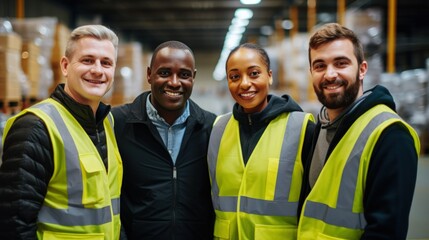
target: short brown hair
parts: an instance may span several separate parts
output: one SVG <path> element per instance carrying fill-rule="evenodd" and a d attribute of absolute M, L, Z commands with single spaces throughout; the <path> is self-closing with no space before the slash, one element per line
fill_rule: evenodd
<path fill-rule="evenodd" d="M 327 23 L 318 29 L 314 32 L 309 41 L 309 47 L 308 51 L 309 61 L 311 65 L 311 60 L 310 53 L 311 49 L 316 49 L 322 45 L 333 41 L 339 39 L 347 39 L 351 41 L 353 45 L 354 49 L 354 53 L 357 59 L 358 64 L 361 64 L 364 60 L 364 54 L 363 47 L 360 41 L 355 33 L 351 30 L 337 23 Z"/>

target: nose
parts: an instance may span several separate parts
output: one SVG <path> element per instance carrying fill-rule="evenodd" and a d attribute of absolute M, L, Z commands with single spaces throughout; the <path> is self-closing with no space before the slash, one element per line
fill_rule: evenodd
<path fill-rule="evenodd" d="M 337 71 L 335 67 L 331 65 L 328 65 L 326 71 L 325 75 L 325 79 L 330 80 L 334 80 L 336 79 L 338 75 Z"/>
<path fill-rule="evenodd" d="M 91 73 L 96 74 L 101 74 L 102 72 L 102 67 L 100 61 L 96 60 L 98 61 L 95 61 L 95 62 L 91 69 Z"/>
<path fill-rule="evenodd" d="M 168 82 L 170 86 L 175 87 L 180 86 L 180 80 L 177 74 L 172 74 L 171 78 L 172 79 Z"/>
<path fill-rule="evenodd" d="M 240 86 L 242 89 L 246 89 L 250 88 L 251 84 L 251 80 L 250 79 L 247 75 L 243 75 L 242 80 L 240 84 Z"/>

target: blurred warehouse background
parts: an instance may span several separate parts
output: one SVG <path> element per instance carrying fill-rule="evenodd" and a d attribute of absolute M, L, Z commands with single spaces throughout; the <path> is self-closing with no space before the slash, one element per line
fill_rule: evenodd
<path fill-rule="evenodd" d="M 385 85 L 394 95 L 400 115 L 414 126 L 420 134 L 423 153 L 429 153 L 429 89 L 428 85 L 429 65 L 429 29 L 426 18 L 429 8 L 429 1 L 413 0 L 231 0 L 165 0 L 161 1 L 145 0 L 1 0 L 0 11 L 0 90 L 1 122 L 21 109 L 49 96 L 50 90 L 58 83 L 64 81 L 59 68 L 59 60 L 63 53 L 69 31 L 79 25 L 94 23 L 104 24 L 117 32 L 120 38 L 120 49 L 114 87 L 105 98 L 105 102 L 115 105 L 131 101 L 141 92 L 149 89 L 146 80 L 146 68 L 153 49 L 160 43 L 167 40 L 179 40 L 189 45 L 195 52 L 198 72 L 192 98 L 205 108 L 219 114 L 230 111 L 233 102 L 229 94 L 225 80 L 224 58 L 232 47 L 244 42 L 255 42 L 264 46 L 270 55 L 275 78 L 272 90 L 274 94 L 289 94 L 297 100 L 305 110 L 316 114 L 320 106 L 314 94 L 308 74 L 307 41 L 313 28 L 327 22 L 339 22 L 356 31 L 365 45 L 367 59 L 370 67 L 365 82 L 365 89 L 377 84 Z"/>
<path fill-rule="evenodd" d="M 85 24 L 103 24 L 113 29 L 121 38 L 114 86 L 104 99 L 106 103 L 115 105 L 131 101 L 140 93 L 149 89 L 146 79 L 146 69 L 153 50 L 160 43 L 169 40 L 179 40 L 190 46 L 194 51 L 198 70 L 192 98 L 203 107 L 217 114 L 229 112 L 233 104 L 225 80 L 224 59 L 231 49 L 242 42 L 255 42 L 261 44 L 270 55 L 275 81 L 271 90 L 273 94 L 289 94 L 307 111 L 317 115 L 320 106 L 313 92 L 308 70 L 307 46 L 309 35 L 314 28 L 326 22 L 340 22 L 358 33 L 365 47 L 369 70 L 364 82 L 364 88 L 368 89 L 376 84 L 382 84 L 391 91 L 396 101 L 398 113 L 418 131 L 422 145 L 422 156 L 419 162 L 418 177 L 410 219 L 409 239 L 429 239 L 429 230 L 427 226 L 429 183 L 429 31 L 427 20 L 429 1 L 423 0 L 125 0 L 0 0 L 0 138 L 6 119 L 19 111 L 49 96 L 50 92 L 56 84 L 64 81 L 59 68 L 59 61 L 64 52 L 66 40 L 72 28 Z"/>

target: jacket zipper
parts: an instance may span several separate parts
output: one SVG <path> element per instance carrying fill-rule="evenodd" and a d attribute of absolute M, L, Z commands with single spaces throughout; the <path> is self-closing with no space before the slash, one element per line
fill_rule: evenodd
<path fill-rule="evenodd" d="M 252 121 L 251 116 L 250 114 L 246 115 L 248 116 L 248 119 L 249 125 L 252 125 Z"/>
<path fill-rule="evenodd" d="M 100 143 L 100 138 L 98 128 L 96 125 L 96 130 L 97 142 Z"/>
<path fill-rule="evenodd" d="M 174 230 L 176 226 L 176 207 L 177 189 L 177 169 L 175 165 L 173 168 L 173 194 L 174 192 L 173 197 L 173 228 Z M 175 231 L 173 230 L 172 240 L 173 239 L 175 239 L 175 235 L 174 233 Z"/>

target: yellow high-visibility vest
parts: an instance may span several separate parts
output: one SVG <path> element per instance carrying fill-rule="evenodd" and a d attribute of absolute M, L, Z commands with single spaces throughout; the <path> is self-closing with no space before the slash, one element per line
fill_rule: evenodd
<path fill-rule="evenodd" d="M 38 215 L 37 226 L 37 239 L 88 239 L 93 240 L 97 239 L 114 240 L 119 239 L 121 223 L 119 218 L 120 198 L 120 191 L 122 183 L 122 161 L 118 149 L 113 129 L 113 118 L 110 113 L 103 123 L 106 134 L 108 157 L 108 172 L 94 144 L 81 126 L 68 110 L 55 100 L 50 98 L 22 111 L 17 115 L 9 119 L 5 127 L 6 135 L 16 118 L 26 113 L 30 112 L 41 118 L 47 127 L 53 148 L 54 171 L 49 183 L 43 205 Z"/>
<path fill-rule="evenodd" d="M 301 153 L 308 121 L 313 120 L 312 115 L 299 112 L 282 114 L 270 122 L 254 149 L 245 167 L 242 156 L 238 123 L 230 114 L 222 116 L 216 121 L 211 134 L 208 153 L 208 160 L 212 189 L 212 198 L 216 216 L 214 235 L 216 239 L 257 239 L 261 240 L 266 239 L 272 240 L 281 239 L 296 239 L 297 219 L 297 209 L 302 181 L 303 168 L 301 158 Z"/>
<path fill-rule="evenodd" d="M 366 178 L 372 153 L 379 137 L 385 128 L 395 123 L 400 123 L 407 127 L 414 140 L 416 153 L 418 154 L 420 150 L 420 144 L 418 136 L 414 129 L 402 120 L 398 115 L 385 105 L 377 105 L 358 118 L 346 133 L 332 152 L 321 172 L 314 186 L 308 196 L 304 204 L 301 215 L 298 230 L 298 239 L 306 240 L 323 239 L 360 239 L 366 225 L 364 214 L 363 199 L 364 189 L 366 185 Z"/>

